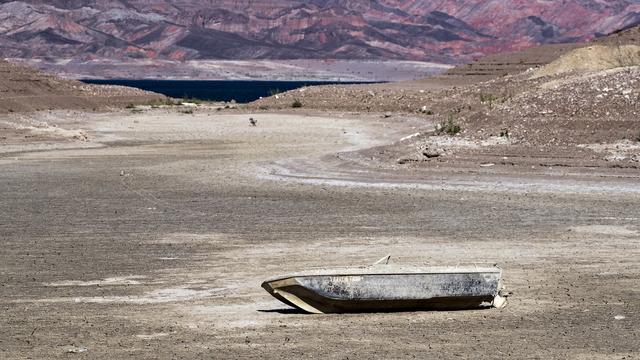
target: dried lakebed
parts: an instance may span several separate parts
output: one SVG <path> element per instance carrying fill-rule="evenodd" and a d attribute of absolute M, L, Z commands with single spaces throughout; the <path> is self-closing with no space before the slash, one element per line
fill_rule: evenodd
<path fill-rule="evenodd" d="M 482 169 L 483 186 L 341 186 L 303 180 L 321 175 L 341 181 L 420 184 L 425 172 L 399 167 L 372 169 L 349 151 L 393 142 L 417 130 L 415 121 L 339 115 L 261 114 L 255 115 L 198 111 L 192 117 L 170 110 L 86 115 L 84 120 L 60 118 L 47 120 L 63 128 L 83 130 L 89 142 L 48 141 L 38 144 L 13 143 L 10 153 L 0 154 L 0 240 L 0 307 L 0 358 L 68 358 L 68 351 L 81 351 L 92 358 L 270 358 L 410 358 L 414 357 L 463 358 L 632 358 L 637 356 L 640 270 L 640 195 L 630 187 L 634 177 L 625 172 L 620 191 L 607 191 L 610 179 L 580 173 L 571 178 L 604 191 L 572 191 L 577 185 L 546 188 L 541 185 L 528 191 L 506 191 L 500 186 L 515 177 L 522 186 L 538 182 L 542 175 L 504 173 L 500 167 Z M 435 265 L 498 263 L 503 267 L 506 287 L 514 293 L 504 310 L 308 316 L 282 306 L 259 287 L 267 277 L 311 267 L 367 264 L 390 252 L 399 262 Z M 434 169 L 441 184 L 464 177 L 468 169 Z M 248 116 L 258 117 L 258 128 L 249 127 Z M 272 172 L 282 167 L 288 176 Z M 55 150 L 60 145 L 73 148 Z"/>

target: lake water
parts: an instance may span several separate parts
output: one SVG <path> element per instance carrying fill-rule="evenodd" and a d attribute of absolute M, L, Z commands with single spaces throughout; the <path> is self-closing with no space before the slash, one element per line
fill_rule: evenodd
<path fill-rule="evenodd" d="M 334 84 L 338 84 L 336 82 L 290 81 L 212 80 L 130 80 L 123 79 L 103 80 L 92 80 L 82 80 L 86 83 L 95 84 L 120 85 L 138 88 L 163 94 L 170 97 L 179 98 L 192 98 L 210 101 L 229 101 L 234 100 L 240 103 L 246 103 L 281 92 L 287 91 L 307 86 Z M 355 84 L 342 82 L 340 84 Z"/>

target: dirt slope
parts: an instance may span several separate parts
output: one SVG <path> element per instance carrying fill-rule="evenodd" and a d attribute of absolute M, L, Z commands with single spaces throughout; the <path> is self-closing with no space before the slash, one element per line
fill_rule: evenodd
<path fill-rule="evenodd" d="M 640 46 L 634 45 L 609 46 L 605 45 L 594 45 L 573 50 L 563 55 L 556 60 L 548 64 L 536 71 L 533 77 L 554 76 L 574 72 L 584 72 L 604 70 L 632 66 L 640 65 Z"/>
<path fill-rule="evenodd" d="M 0 59 L 0 113 L 7 113 L 57 109 L 84 109 L 88 110 L 101 109 L 111 106 L 121 106 L 131 103 L 138 103 L 165 98 L 160 95 L 131 88 L 115 86 L 99 86 L 89 85 L 76 81 L 62 79 L 27 67 L 15 65 Z"/>

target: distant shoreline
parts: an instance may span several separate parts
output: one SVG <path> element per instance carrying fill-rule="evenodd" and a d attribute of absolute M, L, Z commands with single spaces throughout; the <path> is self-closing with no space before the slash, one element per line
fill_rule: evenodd
<path fill-rule="evenodd" d="M 199 78 L 177 77 L 110 77 L 88 76 L 78 77 L 62 76 L 62 77 L 83 82 L 102 81 L 168 81 L 201 82 L 220 82 L 224 81 L 235 82 L 301 82 L 317 84 L 373 84 L 399 82 L 408 80 L 361 80 L 345 78 L 316 78 L 312 77 L 304 78 L 300 78 L 296 77 L 292 78 L 218 78 Z M 436 74 L 425 76 L 428 77 Z"/>
<path fill-rule="evenodd" d="M 23 59 L 11 58 L 10 62 L 24 64 L 69 79 L 99 79 L 103 80 L 122 79 L 185 80 L 205 80 L 210 81 L 233 80 L 262 81 L 317 81 L 340 82 L 389 82 L 415 80 L 444 72 L 451 68 L 451 65 L 426 62 L 408 61 L 330 60 L 198 60 L 191 61 L 141 60 L 120 61 L 116 60 L 92 60 L 86 61 L 64 60 Z"/>

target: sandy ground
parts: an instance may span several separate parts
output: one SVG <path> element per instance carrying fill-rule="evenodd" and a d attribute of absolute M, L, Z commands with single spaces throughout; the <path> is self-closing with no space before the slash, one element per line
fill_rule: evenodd
<path fill-rule="evenodd" d="M 516 168 L 473 165 L 415 168 L 370 159 L 373 150 L 351 152 L 394 142 L 432 125 L 408 117 L 347 114 L 244 114 L 236 112 L 197 111 L 194 116 L 163 109 L 134 113 L 89 114 L 53 113 L 40 120 L 87 136 L 76 140 L 64 131 L 24 140 L 20 131 L 0 141 L 0 308 L 0 358 L 284 358 L 432 358 L 637 359 L 640 342 L 640 199 L 637 170 L 550 168 L 532 173 Z M 399 263 L 456 264 L 501 264 L 507 288 L 513 293 L 505 310 L 341 315 L 305 315 L 279 303 L 260 288 L 261 281 L 271 276 L 312 267 L 369 264 L 388 253 Z M 258 127 L 249 127 L 249 115 L 258 118 Z"/>

